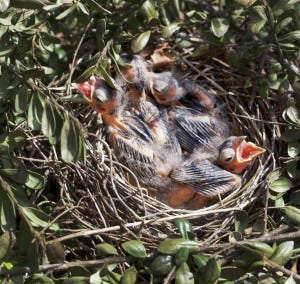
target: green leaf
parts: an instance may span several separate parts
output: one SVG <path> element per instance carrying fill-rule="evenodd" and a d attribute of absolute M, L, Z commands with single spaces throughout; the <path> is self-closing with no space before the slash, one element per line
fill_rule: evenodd
<path fill-rule="evenodd" d="M 121 284 L 131 284 L 136 283 L 137 277 L 137 271 L 135 267 L 133 266 L 129 267 L 131 268 L 126 269 L 124 275 L 123 275 L 121 280 Z"/>
<path fill-rule="evenodd" d="M 255 252 L 262 256 L 264 256 L 268 257 L 272 255 L 274 251 L 274 248 L 273 248 L 267 244 L 262 242 L 247 242 L 249 243 L 244 243 L 243 246 L 245 246 Z"/>
<path fill-rule="evenodd" d="M 214 258 L 210 258 L 208 261 L 204 271 L 204 279 L 209 283 L 213 283 L 219 279 L 221 272 L 221 262 L 218 260 Z"/>
<path fill-rule="evenodd" d="M 10 0 L 1 0 L 0 3 L 0 12 L 3 12 L 8 9 L 8 8 L 10 4 Z"/>
<path fill-rule="evenodd" d="M 6 194 L 2 188 L 0 188 L 0 222 L 1 230 L 3 231 L 14 230 L 16 227 L 16 212 L 14 204 L 11 200 L 9 196 Z"/>
<path fill-rule="evenodd" d="M 223 278 L 227 280 L 234 281 L 238 279 L 247 273 L 247 270 L 244 269 L 239 267 L 229 266 L 227 267 L 222 267 L 221 276 L 221 278 Z M 229 284 L 230 282 L 224 282 Z M 235 282 L 233 282 L 230 283 L 234 283 Z M 249 283 L 254 283 L 252 282 L 251 282 Z"/>
<path fill-rule="evenodd" d="M 209 259 L 209 257 L 201 253 L 196 253 L 198 254 L 193 254 L 192 256 L 193 262 L 197 268 L 201 273 L 202 274 L 203 274 L 206 266 Z"/>
<path fill-rule="evenodd" d="M 101 275 L 100 277 L 100 272 L 98 271 L 96 272 L 90 276 L 89 283 L 92 284 L 102 284 Z"/>
<path fill-rule="evenodd" d="M 44 77 L 45 73 L 43 69 L 41 68 L 31 68 L 33 69 L 28 69 L 24 71 L 21 72 L 21 75 L 29 79 L 32 78 L 40 78 Z"/>
<path fill-rule="evenodd" d="M 180 265 L 180 266 L 176 271 L 175 280 L 175 284 L 193 284 L 195 283 L 193 273 L 191 273 L 190 269 L 187 263 L 184 263 Z"/>
<path fill-rule="evenodd" d="M 102 244 L 97 244 L 95 247 L 97 251 L 99 251 L 104 254 L 109 255 L 117 255 L 118 253 L 115 247 L 108 243 L 100 243 Z"/>
<path fill-rule="evenodd" d="M 48 137 L 48 138 L 53 136 L 55 132 L 56 126 L 56 116 L 54 106 L 48 101 L 50 100 L 46 100 L 44 105 L 44 109 L 42 117 L 41 126 L 42 131 L 45 136 Z"/>
<path fill-rule="evenodd" d="M 101 74 L 105 80 L 108 85 L 113 89 L 116 90 L 117 88 L 116 84 L 113 78 L 106 72 L 105 68 L 104 68 L 101 66 L 98 67 L 98 68 Z"/>
<path fill-rule="evenodd" d="M 55 282 L 50 278 L 45 275 L 40 273 L 36 273 L 29 277 L 28 277 L 24 283 L 25 284 L 37 284 L 35 283 L 44 284 L 54 284 Z M 80 282 L 75 282 L 78 283 Z"/>
<path fill-rule="evenodd" d="M 44 98 L 40 95 L 37 93 L 33 93 L 29 105 L 28 112 L 28 116 L 27 118 L 29 127 L 33 130 L 40 130 L 41 128 L 41 124 L 44 107 Z"/>
<path fill-rule="evenodd" d="M 299 110 L 292 106 L 286 109 L 285 109 L 282 115 L 285 120 L 289 123 L 296 126 L 296 127 L 300 127 L 300 115 Z"/>
<path fill-rule="evenodd" d="M 175 256 L 175 262 L 177 266 L 178 266 L 184 263 L 188 260 L 189 253 L 189 251 L 190 253 L 189 248 L 185 247 L 180 248 L 176 253 Z"/>
<path fill-rule="evenodd" d="M 28 89 L 26 85 L 22 85 L 17 91 L 15 99 L 15 111 L 18 113 L 23 113 L 26 111 L 28 104 L 28 100 L 29 94 Z"/>
<path fill-rule="evenodd" d="M 143 258 L 147 257 L 146 252 L 146 250 L 142 242 L 141 242 L 137 240 L 131 240 L 122 244 L 122 248 L 129 254 L 137 258 Z"/>
<path fill-rule="evenodd" d="M 179 30 L 180 28 L 180 23 L 174 22 L 172 24 L 171 22 L 168 26 L 164 26 L 162 30 L 162 36 L 167 39 L 171 37 L 174 33 L 175 32 Z"/>
<path fill-rule="evenodd" d="M 267 19 L 259 19 L 255 21 L 253 20 L 250 25 L 250 28 L 253 34 L 256 34 L 260 32 L 263 27 L 264 27 L 267 22 Z"/>
<path fill-rule="evenodd" d="M 8 231 L 5 231 L 0 237 L 0 263 L 2 263 L 5 259 L 9 252 L 11 248 L 11 239 L 10 234 L 12 234 Z"/>
<path fill-rule="evenodd" d="M 29 219 L 33 227 L 41 227 L 43 228 L 48 226 L 50 219 L 50 217 L 46 214 L 40 210 L 32 207 L 22 207 L 22 209 L 27 218 Z M 48 228 L 50 229 L 54 231 L 60 230 L 59 229 L 59 227 L 58 223 L 54 223 Z"/>
<path fill-rule="evenodd" d="M 281 209 L 279 210 L 283 212 L 284 216 L 288 222 L 290 222 L 296 225 L 300 225 L 300 209 L 296 207 L 292 206 L 286 206 L 282 208 L 278 208 Z"/>
<path fill-rule="evenodd" d="M 78 127 L 76 123 L 67 116 L 67 117 L 64 122 L 62 129 L 61 136 L 61 153 L 62 159 L 66 162 L 71 162 L 77 160 L 85 161 L 86 155 L 86 151 L 84 143 L 84 139 L 79 128 Z"/>
<path fill-rule="evenodd" d="M 293 184 L 290 179 L 283 177 L 282 177 L 278 179 L 269 183 L 269 186 L 271 190 L 278 193 L 282 193 L 286 192 L 292 188 L 293 186 Z"/>
<path fill-rule="evenodd" d="M 79 76 L 74 80 L 74 82 L 79 83 L 81 83 L 87 81 L 95 72 L 97 68 L 95 67 L 97 66 L 92 66 L 87 69 Z"/>
<path fill-rule="evenodd" d="M 77 5 L 75 4 L 72 5 L 63 12 L 61 13 L 57 16 L 56 17 L 57 20 L 60 20 L 66 17 L 75 10 Z"/>
<path fill-rule="evenodd" d="M 41 189 L 44 185 L 45 181 L 43 176 L 35 172 L 27 170 L 28 175 L 27 180 L 25 184 L 28 188 L 32 189 L 37 190 Z"/>
<path fill-rule="evenodd" d="M 271 255 L 270 260 L 271 260 L 279 265 L 284 266 L 290 259 L 293 254 L 294 245 L 294 241 L 287 241 L 282 243 L 275 249 L 275 250 L 273 254 Z"/>
<path fill-rule="evenodd" d="M 188 233 L 193 233 L 193 229 L 191 223 L 187 220 L 183 218 L 176 218 L 174 221 L 174 222 L 176 226 L 179 230 L 182 237 L 182 238 L 189 239 Z"/>
<path fill-rule="evenodd" d="M 150 38 L 151 32 L 152 31 L 146 31 L 144 32 L 134 39 L 132 40 L 131 45 L 131 49 L 134 53 L 138 53 L 138 52 L 142 51 L 147 44 Z"/>
<path fill-rule="evenodd" d="M 158 12 L 156 11 L 154 3 L 150 0 L 146 0 L 142 5 L 140 9 L 140 10 L 145 17 L 146 17 L 148 22 L 149 22 L 154 19 L 158 19 Z"/>
<path fill-rule="evenodd" d="M 1 155 L 0 158 L 0 175 L 5 178 L 9 180 L 10 183 L 19 184 L 24 185 L 27 179 L 27 172 L 25 167 L 22 161 L 15 157 L 11 155 Z"/>
<path fill-rule="evenodd" d="M 243 233 L 246 228 L 247 228 L 249 220 L 249 217 L 246 211 L 242 210 L 235 212 L 235 231 L 242 233 Z"/>
<path fill-rule="evenodd" d="M 299 40 L 300 36 L 300 30 L 295 30 L 297 31 L 288 32 L 290 33 L 285 34 L 281 37 L 279 39 L 280 42 L 287 42 L 289 43 Z"/>
<path fill-rule="evenodd" d="M 151 271 L 154 275 L 159 276 L 164 276 L 169 274 L 169 273 L 172 269 L 174 265 L 173 261 L 173 257 L 170 255 L 157 255 L 159 256 L 155 257 L 150 266 Z"/>
<path fill-rule="evenodd" d="M 289 142 L 288 145 L 288 155 L 291 157 L 296 157 L 300 152 L 300 141 L 292 141 L 294 142 Z"/>
<path fill-rule="evenodd" d="M 19 148 L 25 145 L 26 140 L 26 136 L 23 132 L 19 131 L 15 131 L 15 132 L 2 133 L 4 134 L 0 135 L 0 153 L 3 154 L 8 154 L 12 153 L 14 149 Z"/>
<path fill-rule="evenodd" d="M 185 247 L 192 251 L 196 250 L 198 247 L 198 243 L 194 241 L 189 240 L 182 238 L 176 238 L 172 239 L 170 238 L 166 238 L 165 240 L 161 242 L 157 249 L 160 253 L 167 254 L 172 254 L 170 255 L 176 254 L 177 251 L 183 247 Z"/>
<path fill-rule="evenodd" d="M 227 32 L 229 28 L 229 23 L 227 19 L 225 18 L 215 18 L 211 20 L 211 29 L 215 36 L 219 38 L 225 35 Z"/>

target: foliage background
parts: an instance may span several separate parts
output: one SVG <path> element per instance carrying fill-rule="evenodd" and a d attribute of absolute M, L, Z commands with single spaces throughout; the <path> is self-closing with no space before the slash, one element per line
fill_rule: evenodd
<path fill-rule="evenodd" d="M 280 0 L 258 1 L 254 0 L 186 1 L 175 0 L 165 1 L 94 1 L 1 0 L 0 5 L 0 124 L 0 211 L 1 229 L 0 244 L 1 280 L 8 283 L 48 283 L 69 281 L 87 283 L 170 283 L 209 283 L 234 281 L 239 284 L 246 280 L 252 283 L 295 283 L 300 280 L 298 259 L 299 255 L 300 194 L 299 185 L 300 118 L 299 114 L 300 90 L 299 75 L 300 3 L 295 0 Z M 186 220 L 177 220 L 174 225 L 178 230 L 178 235 L 167 238 L 157 247 L 147 251 L 144 244 L 137 240 L 116 244 L 71 241 L 53 246 L 45 245 L 45 232 L 53 238 L 64 229 L 64 224 L 53 218 L 60 189 L 55 173 L 59 166 L 54 160 L 59 160 L 60 169 L 75 161 L 84 162 L 86 158 L 85 131 L 81 124 L 81 99 L 72 93 L 71 82 L 83 80 L 93 73 L 101 74 L 109 81 L 111 72 L 123 64 L 120 54 L 124 52 L 139 52 L 146 49 L 151 49 L 164 42 L 168 42 L 179 61 L 187 54 L 204 67 L 211 62 L 221 62 L 224 73 L 215 68 L 211 71 L 221 84 L 248 95 L 249 99 L 259 96 L 272 104 L 276 123 L 269 122 L 271 131 L 267 134 L 277 136 L 270 155 L 276 157 L 277 167 L 268 179 L 269 189 L 265 203 L 255 210 L 243 210 L 237 213 L 228 241 L 203 247 L 193 232 L 191 224 Z"/>

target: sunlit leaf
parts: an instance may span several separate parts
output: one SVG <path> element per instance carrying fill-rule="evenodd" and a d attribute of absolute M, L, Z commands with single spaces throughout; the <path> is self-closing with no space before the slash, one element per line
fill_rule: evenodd
<path fill-rule="evenodd" d="M 28 188 L 32 189 L 37 190 L 41 189 L 44 185 L 45 181 L 43 176 L 35 172 L 27 170 L 28 176 L 27 180 L 25 184 Z"/>
<path fill-rule="evenodd" d="M 281 243 L 275 250 L 273 254 L 272 254 L 270 258 L 271 260 L 279 265 L 285 265 L 287 261 L 289 261 L 293 253 L 294 245 L 294 241 L 288 241 Z"/>
<path fill-rule="evenodd" d="M 296 30 L 298 31 L 293 31 L 283 35 L 283 36 L 279 38 L 279 41 L 284 42 L 290 42 L 288 43 L 293 42 L 299 40 L 300 36 L 300 30 Z"/>
<path fill-rule="evenodd" d="M 40 210 L 32 207 L 22 207 L 22 209 L 27 218 L 31 221 L 32 226 L 37 227 L 41 227 L 43 228 L 48 226 L 50 220 L 49 216 Z M 54 223 L 48 228 L 50 229 L 54 231 L 55 231 L 59 230 L 59 226 L 58 223 Z"/>
<path fill-rule="evenodd" d="M 183 247 L 185 247 L 189 249 L 191 251 L 193 251 L 198 248 L 198 243 L 194 241 L 189 240 L 182 238 L 178 238 L 170 239 L 172 238 L 167 238 L 161 242 L 157 249 L 160 253 L 167 254 L 176 254 L 177 251 Z"/>
<path fill-rule="evenodd" d="M 293 187 L 293 184 L 291 180 L 287 178 L 283 177 L 282 177 L 270 183 L 269 186 L 271 190 L 276 192 L 279 193 L 287 192 L 289 190 Z"/>
<path fill-rule="evenodd" d="M 138 52 L 142 51 L 147 44 L 150 38 L 151 32 L 152 31 L 146 31 L 144 32 L 134 39 L 132 40 L 131 44 L 131 48 L 134 53 L 138 53 Z"/>
<path fill-rule="evenodd" d="M 147 256 L 145 247 L 144 247 L 143 243 L 137 240 L 131 240 L 122 244 L 122 248 L 129 254 L 137 258 L 144 258 Z"/>
<path fill-rule="evenodd" d="M 103 243 L 95 245 L 96 250 L 100 251 L 102 253 L 109 255 L 117 255 L 118 253 L 115 247 L 112 245 L 108 243 Z"/>
<path fill-rule="evenodd" d="M 187 263 L 182 263 L 176 271 L 175 278 L 175 284 L 194 284 L 194 277 L 192 272 L 191 272 L 189 267 Z"/>
<path fill-rule="evenodd" d="M 149 22 L 154 19 L 158 19 L 158 12 L 156 11 L 154 3 L 150 0 L 146 0 L 142 5 L 140 9 L 141 9 L 141 11 L 145 16 L 146 17 L 148 22 Z"/>
<path fill-rule="evenodd" d="M 299 226 L 300 224 L 300 209 L 296 207 L 292 206 L 286 206 L 282 208 L 280 208 L 280 211 L 282 211 L 284 216 L 289 223 L 292 223 Z"/>
<path fill-rule="evenodd" d="M 164 26 L 162 30 L 162 36 L 167 39 L 168 38 L 170 38 L 174 33 L 180 29 L 180 24 L 176 22 L 172 22 L 174 23 L 170 23 L 168 26 Z"/>
<path fill-rule="evenodd" d="M 255 252 L 263 256 L 264 256 L 268 257 L 272 255 L 274 251 L 274 248 L 273 248 L 269 245 L 265 243 L 256 241 L 258 242 L 252 242 L 244 243 L 243 245 L 249 248 Z"/>
<path fill-rule="evenodd" d="M 137 277 L 137 271 L 135 267 L 133 266 L 129 267 L 131 268 L 126 269 L 124 275 L 123 275 L 121 280 L 121 284 L 129 284 L 136 283 Z"/>
<path fill-rule="evenodd" d="M 75 4 L 72 5 L 63 12 L 61 13 L 57 16 L 56 17 L 57 20 L 60 20 L 66 17 L 75 10 L 77 5 Z"/>
<path fill-rule="evenodd" d="M 216 37 L 221 37 L 225 35 L 229 28 L 229 23 L 227 19 L 225 18 L 215 18 L 211 20 L 211 27 L 212 31 Z"/>
<path fill-rule="evenodd" d="M 0 12 L 4 12 L 9 6 L 10 4 L 10 0 L 0 0 Z"/>
<path fill-rule="evenodd" d="M 90 284 L 102 284 L 101 275 L 100 277 L 100 272 L 98 271 L 96 272 L 90 276 L 89 281 Z"/>

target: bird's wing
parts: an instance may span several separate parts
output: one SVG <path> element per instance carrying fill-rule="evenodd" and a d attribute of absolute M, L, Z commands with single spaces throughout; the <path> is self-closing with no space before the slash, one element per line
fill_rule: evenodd
<path fill-rule="evenodd" d="M 236 189 L 241 186 L 241 179 L 240 177 L 220 168 L 208 160 L 203 160 L 201 161 L 187 161 L 179 168 L 173 171 L 171 177 L 178 182 L 188 184 L 193 187 L 196 192 L 202 195 L 205 195 L 210 197 L 214 197 Z"/>
<path fill-rule="evenodd" d="M 197 148 L 201 148 L 205 149 L 219 146 L 224 140 L 228 135 L 228 127 L 226 123 L 220 120 L 214 116 L 209 114 L 203 113 L 199 111 L 184 107 L 174 107 L 171 111 L 170 117 L 175 127 L 176 131 L 176 135 L 182 147 L 186 150 L 190 152 Z"/>

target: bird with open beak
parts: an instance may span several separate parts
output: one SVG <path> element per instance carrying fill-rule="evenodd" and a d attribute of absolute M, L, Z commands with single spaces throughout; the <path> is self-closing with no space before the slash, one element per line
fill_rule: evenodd
<path fill-rule="evenodd" d="M 109 135 L 109 141 L 120 162 L 127 166 L 136 176 L 141 184 L 149 189 L 158 199 L 175 208 L 199 209 L 208 201 L 240 187 L 241 179 L 238 175 L 249 165 L 254 158 L 263 153 L 264 149 L 250 142 L 246 142 L 244 136 L 240 137 L 230 136 L 228 126 L 218 117 L 182 106 L 176 106 L 177 109 L 168 115 L 167 109 L 159 108 L 150 102 L 142 99 L 137 103 L 137 98 L 122 90 L 114 90 L 108 86 L 104 79 L 92 76 L 88 81 L 74 85 L 80 92 L 94 110 L 102 115 L 107 127 Z M 172 121 L 172 125 L 168 120 Z"/>

